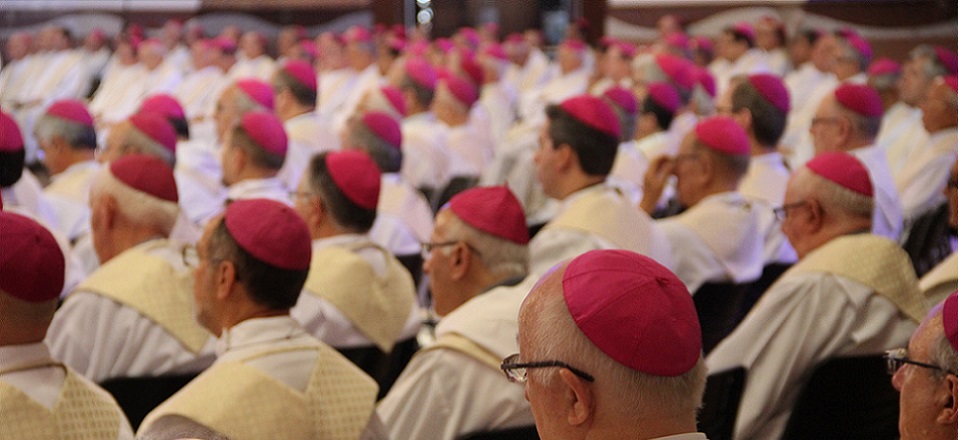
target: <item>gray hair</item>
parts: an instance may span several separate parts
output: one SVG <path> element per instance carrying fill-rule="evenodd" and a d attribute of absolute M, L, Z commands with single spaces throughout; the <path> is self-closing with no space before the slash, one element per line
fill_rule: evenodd
<path fill-rule="evenodd" d="M 813 194 L 827 212 L 842 217 L 854 217 L 871 219 L 874 214 L 875 205 L 873 197 L 869 197 L 850 190 L 826 179 L 810 171 L 806 166 L 796 171 L 796 179 L 800 179 L 807 194 Z"/>
<path fill-rule="evenodd" d="M 923 67 L 923 73 L 926 79 L 930 79 L 939 76 L 947 76 L 949 72 L 948 68 L 942 63 L 938 57 L 934 47 L 927 44 L 922 44 L 914 48 L 909 52 L 908 57 L 909 61 L 916 61 L 920 59 L 924 59 L 928 61 Z"/>
<path fill-rule="evenodd" d="M 840 113 L 850 121 L 854 131 L 859 137 L 866 138 L 873 141 L 877 136 L 881 126 L 882 116 L 866 116 L 850 110 L 836 100 L 835 103 Z"/>
<path fill-rule="evenodd" d="M 55 116 L 47 114 L 43 114 L 36 122 L 34 131 L 38 141 L 46 143 L 51 141 L 55 137 L 59 137 L 72 147 L 76 149 L 96 149 L 97 145 L 95 128 L 91 127 Z"/>
<path fill-rule="evenodd" d="M 131 124 L 129 129 L 123 139 L 123 144 L 127 154 L 146 154 L 160 158 L 172 167 L 175 167 L 175 154 L 155 140 L 148 136 Z"/>
<path fill-rule="evenodd" d="M 154 229 L 162 232 L 167 238 L 172 230 L 180 211 L 180 206 L 176 203 L 160 199 L 149 194 L 131 188 L 114 177 L 108 167 L 101 170 L 94 179 L 91 189 L 91 199 L 107 194 L 112 196 L 116 201 L 116 206 L 120 215 L 136 225 Z"/>
<path fill-rule="evenodd" d="M 478 251 L 480 261 L 496 278 L 505 279 L 525 276 L 528 271 L 529 252 L 528 247 L 481 231 L 467 224 L 456 215 L 451 215 L 446 234 L 446 240 L 456 239 L 464 241 Z M 443 252 L 451 252 L 451 248 L 444 248 Z"/>
<path fill-rule="evenodd" d="M 400 171 L 403 157 L 401 149 L 397 146 L 392 145 L 373 133 L 363 122 L 357 119 L 350 124 L 349 135 L 350 144 L 367 153 L 379 167 L 383 173 L 395 173 Z"/>

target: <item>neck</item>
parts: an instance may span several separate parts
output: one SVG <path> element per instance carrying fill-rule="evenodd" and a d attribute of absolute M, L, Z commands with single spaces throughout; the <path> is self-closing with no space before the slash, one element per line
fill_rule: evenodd
<path fill-rule="evenodd" d="M 583 174 L 579 174 L 574 176 L 570 176 L 562 182 L 558 184 L 559 187 L 555 193 L 550 195 L 559 200 L 562 200 L 566 198 L 570 195 L 576 192 L 594 185 L 599 184 L 605 181 L 606 176 L 595 176 Z"/>
<path fill-rule="evenodd" d="M 292 103 L 289 107 L 283 109 L 279 109 L 279 116 L 283 121 L 287 121 L 295 117 L 314 111 L 314 108 L 305 106 L 296 103 Z"/>
<path fill-rule="evenodd" d="M 289 309 L 279 310 L 275 310 L 266 308 L 254 302 L 249 298 L 244 289 L 243 294 L 243 300 L 230 304 L 224 312 L 225 315 L 222 320 L 222 325 L 219 332 L 214 332 L 218 338 L 222 335 L 222 330 L 227 330 L 247 320 L 280 316 L 289 315 Z"/>
<path fill-rule="evenodd" d="M 750 155 L 753 157 L 761 156 L 775 151 L 774 145 L 771 147 L 760 144 L 755 138 L 754 134 L 750 134 Z"/>
<path fill-rule="evenodd" d="M 839 223 L 833 221 L 829 224 L 824 225 L 819 231 L 812 235 L 803 238 L 794 248 L 800 259 L 829 242 L 839 237 L 852 234 L 871 230 L 872 222 L 870 218 L 864 218 L 860 219 L 851 219 L 843 221 Z"/>
<path fill-rule="evenodd" d="M 68 156 L 67 165 L 64 169 L 69 168 L 71 166 L 81 163 L 93 161 L 95 160 L 94 150 L 84 148 L 80 149 L 73 149 L 69 150 Z"/>
<path fill-rule="evenodd" d="M 159 238 L 165 238 L 167 234 L 151 229 L 142 229 L 137 227 L 125 226 L 118 226 L 113 232 L 109 238 L 109 248 L 106 255 L 99 255 L 102 264 L 136 246 L 152 239 Z"/>
<path fill-rule="evenodd" d="M 231 185 L 233 185 L 246 180 L 263 179 L 272 178 L 276 176 L 279 171 L 260 167 L 247 167 L 239 172 L 237 178 Z"/>
<path fill-rule="evenodd" d="M 737 190 L 737 181 L 733 182 L 722 181 L 716 180 L 711 183 L 700 191 L 694 196 L 685 200 L 688 204 L 689 207 L 694 206 L 706 198 L 714 195 L 729 192 L 733 192 Z"/>

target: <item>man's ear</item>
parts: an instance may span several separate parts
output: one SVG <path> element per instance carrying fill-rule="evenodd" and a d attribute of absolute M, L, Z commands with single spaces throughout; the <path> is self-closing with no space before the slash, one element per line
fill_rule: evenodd
<path fill-rule="evenodd" d="M 556 164 L 558 169 L 563 171 L 569 169 L 574 164 L 578 164 L 578 158 L 573 148 L 567 144 L 562 144 L 554 146 L 557 159 Z"/>
<path fill-rule="evenodd" d="M 117 203 L 115 198 L 109 194 L 101 194 L 99 203 L 95 204 L 95 208 L 90 215 L 97 216 L 97 224 L 101 225 L 102 229 L 111 230 L 115 228 L 117 219 Z"/>
<path fill-rule="evenodd" d="M 449 270 L 450 275 L 453 280 L 461 280 L 467 273 L 472 262 L 473 254 L 464 242 L 461 242 L 454 247 L 451 257 L 452 264 Z"/>
<path fill-rule="evenodd" d="M 807 211 L 809 216 L 809 221 L 810 227 L 813 232 L 816 232 L 824 226 L 824 211 L 819 201 L 814 199 L 807 199 L 808 207 Z"/>
<path fill-rule="evenodd" d="M 561 381 L 558 385 L 562 387 L 561 394 L 565 404 L 567 421 L 570 426 L 579 426 L 589 422 L 593 415 L 595 402 L 592 389 L 589 383 L 584 380 L 567 369 L 563 368 L 558 371 Z"/>
<path fill-rule="evenodd" d="M 941 401 L 939 402 L 942 408 L 939 413 L 936 422 L 947 425 L 958 426 L 958 377 L 948 373 L 939 386 L 940 396 Z M 936 400 L 938 398 L 936 390 Z"/>
<path fill-rule="evenodd" d="M 218 264 L 216 269 L 217 285 L 216 293 L 215 295 L 216 299 L 223 301 L 229 298 L 236 280 L 236 268 L 232 261 L 223 261 Z"/>

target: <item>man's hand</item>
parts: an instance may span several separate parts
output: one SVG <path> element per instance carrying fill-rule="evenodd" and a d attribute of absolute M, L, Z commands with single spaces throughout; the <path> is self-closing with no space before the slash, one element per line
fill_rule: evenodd
<path fill-rule="evenodd" d="M 665 187 L 666 183 L 674 168 L 674 159 L 667 156 L 659 156 L 652 162 L 647 170 L 643 180 L 643 196 L 639 207 L 651 215 L 655 211 L 657 202 L 661 197 Z"/>

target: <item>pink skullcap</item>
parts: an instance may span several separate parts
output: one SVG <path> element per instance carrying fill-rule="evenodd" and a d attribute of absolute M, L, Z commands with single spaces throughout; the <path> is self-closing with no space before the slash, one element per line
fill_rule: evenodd
<path fill-rule="evenodd" d="M 300 60 L 288 60 L 283 66 L 283 71 L 298 82 L 300 84 L 310 90 L 315 91 L 317 90 L 317 76 L 311 65 L 308 62 Z"/>
<path fill-rule="evenodd" d="M 17 299 L 32 303 L 51 301 L 57 298 L 63 288 L 65 275 L 65 260 L 61 250 L 52 234 L 37 222 L 27 217 L 9 212 L 0 211 L 0 240 L 3 244 L 0 248 L 0 271 L 3 275 L 0 279 L 0 290 Z"/>
<path fill-rule="evenodd" d="M 521 34 L 517 33 L 512 33 L 508 35 L 504 41 L 507 43 L 518 44 L 524 43 L 525 41 L 524 37 Z"/>
<path fill-rule="evenodd" d="M 654 82 L 647 85 L 648 97 L 654 101 L 659 106 L 673 113 L 677 111 L 680 105 L 680 97 L 674 87 L 667 83 L 663 82 Z"/>
<path fill-rule="evenodd" d="M 353 43 L 363 43 L 372 41 L 372 36 L 368 29 L 358 26 L 351 26 L 343 35 L 343 39 L 346 44 Z"/>
<path fill-rule="evenodd" d="M 471 107 L 478 99 L 478 92 L 475 86 L 468 80 L 458 75 L 452 74 L 443 80 L 446 87 L 456 99 L 467 107 Z"/>
<path fill-rule="evenodd" d="M 682 58 L 668 54 L 660 54 L 655 57 L 656 62 L 659 67 L 669 78 L 672 83 L 689 90 L 694 89 L 695 81 L 692 72 L 692 64 L 688 61 Z"/>
<path fill-rule="evenodd" d="M 574 39 L 567 39 L 562 42 L 560 46 L 574 51 L 580 53 L 584 51 L 587 47 L 585 43 L 580 40 Z"/>
<path fill-rule="evenodd" d="M 274 110 L 274 96 L 272 87 L 268 84 L 258 79 L 244 79 L 236 82 L 236 87 L 242 92 L 255 102 L 270 110 Z"/>
<path fill-rule="evenodd" d="M 935 46 L 934 49 L 937 57 L 943 66 L 944 65 L 951 75 L 958 75 L 958 54 L 942 46 Z"/>
<path fill-rule="evenodd" d="M 567 99 L 561 103 L 560 107 L 574 118 L 579 121 L 601 132 L 605 133 L 618 139 L 621 134 L 618 118 L 614 112 L 605 101 L 591 95 L 580 95 Z"/>
<path fill-rule="evenodd" d="M 480 85 L 483 83 L 484 74 L 483 73 L 482 68 L 471 54 L 463 54 L 460 63 L 461 70 L 466 74 L 473 84 Z"/>
<path fill-rule="evenodd" d="M 748 76 L 748 81 L 759 93 L 765 100 L 784 113 L 790 112 L 790 96 L 781 78 L 775 75 L 762 73 Z"/>
<path fill-rule="evenodd" d="M 90 36 L 94 39 L 98 41 L 103 41 L 105 38 L 105 34 L 103 30 L 99 28 L 95 28 L 90 32 Z"/>
<path fill-rule="evenodd" d="M 843 84 L 835 90 L 834 95 L 838 103 L 850 110 L 863 116 L 870 117 L 882 117 L 884 112 L 881 99 L 876 90 L 869 86 L 858 84 Z"/>
<path fill-rule="evenodd" d="M 869 197 L 873 197 L 873 188 L 868 171 L 865 167 L 856 157 L 844 152 L 826 152 L 817 155 L 804 165 L 812 172 L 836 184 L 859 194 Z"/>
<path fill-rule="evenodd" d="M 24 150 L 24 144 L 21 132 L 15 120 L 9 114 L 0 111 L 0 152 L 18 152 Z"/>
<path fill-rule="evenodd" d="M 706 37 L 702 36 L 694 37 L 693 36 L 693 40 L 699 50 L 703 50 L 709 53 L 713 53 L 714 47 L 712 40 Z"/>
<path fill-rule="evenodd" d="M 172 153 L 176 152 L 177 135 L 175 129 L 166 117 L 158 113 L 150 112 L 140 112 L 130 117 L 129 120 L 132 126 L 152 140 L 156 142 Z"/>
<path fill-rule="evenodd" d="M 486 45 L 481 49 L 480 53 L 481 55 L 503 61 L 508 60 L 508 56 L 504 49 L 503 49 L 501 45 L 495 43 L 491 43 Z"/>
<path fill-rule="evenodd" d="M 260 147 L 270 153 L 278 155 L 285 156 L 288 145 L 288 139 L 283 124 L 274 114 L 264 111 L 252 111 L 243 115 L 241 119 L 240 125 L 247 135 Z"/>
<path fill-rule="evenodd" d="M 863 38 L 856 33 L 850 32 L 845 34 L 844 38 L 853 49 L 867 59 L 871 58 L 873 53 L 870 44 Z"/>
<path fill-rule="evenodd" d="M 402 143 L 402 133 L 398 121 L 387 113 L 376 111 L 371 111 L 362 115 L 361 120 L 366 127 L 375 135 L 392 146 L 398 149 Z"/>
<path fill-rule="evenodd" d="M 182 107 L 176 99 L 170 95 L 164 94 L 159 94 L 151 96 L 144 100 L 139 109 L 140 112 L 150 112 L 157 113 L 167 118 L 178 119 L 185 119 L 185 113 Z"/>
<path fill-rule="evenodd" d="M 303 270 L 309 268 L 311 259 L 311 237 L 307 226 L 300 216 L 290 207 L 280 202 L 267 199 L 245 199 L 235 201 L 227 206 L 222 220 L 227 230 L 240 247 L 257 259 L 277 268 L 291 270 Z"/>
<path fill-rule="evenodd" d="M 732 31 L 745 37 L 751 41 L 754 41 L 755 37 L 755 33 L 753 28 L 751 24 L 747 22 L 737 22 L 730 28 Z"/>
<path fill-rule="evenodd" d="M 686 287 L 672 272 L 648 257 L 624 250 L 593 250 L 585 253 L 571 261 L 566 268 L 561 281 L 565 303 L 576 325 L 595 346 L 617 362 L 633 370 L 656 376 L 677 376 L 686 373 L 696 365 L 702 354 L 701 328 L 691 295 Z"/>
<path fill-rule="evenodd" d="M 901 75 L 901 65 L 897 62 L 889 58 L 880 58 L 871 63 L 866 73 L 870 76 L 895 75 Z"/>
<path fill-rule="evenodd" d="M 357 150 L 346 150 L 327 153 L 325 160 L 330 177 L 342 193 L 351 201 L 360 207 L 369 210 L 375 210 L 378 204 L 381 184 L 380 170 L 373 160 L 364 152 Z"/>
<path fill-rule="evenodd" d="M 953 75 L 944 78 L 943 81 L 954 93 L 958 94 L 958 75 Z"/>
<path fill-rule="evenodd" d="M 690 43 L 689 39 L 687 35 L 681 32 L 672 32 L 665 36 L 664 40 L 666 45 L 684 50 L 690 50 Z"/>
<path fill-rule="evenodd" d="M 709 148 L 720 153 L 741 156 L 746 156 L 750 154 L 750 145 L 748 136 L 742 127 L 736 123 L 733 118 L 722 116 L 715 116 L 704 119 L 696 125 L 694 129 L 696 138 L 704 145 Z"/>
<path fill-rule="evenodd" d="M 313 41 L 309 40 L 301 40 L 297 44 L 301 51 L 302 51 L 312 59 L 317 58 L 320 52 L 318 47 Z"/>
<path fill-rule="evenodd" d="M 400 52 L 404 50 L 407 42 L 403 39 L 395 36 L 389 36 L 386 41 L 387 47 L 393 51 Z"/>
<path fill-rule="evenodd" d="M 224 36 L 219 36 L 212 40 L 213 46 L 214 47 L 222 52 L 226 53 L 231 54 L 235 52 L 237 48 L 237 43 L 231 38 Z"/>
<path fill-rule="evenodd" d="M 954 292 L 947 297 L 944 301 L 942 309 L 942 320 L 945 334 L 949 342 L 954 349 L 958 351 L 958 292 Z"/>
<path fill-rule="evenodd" d="M 81 101 L 69 99 L 54 102 L 47 110 L 46 114 L 52 116 L 58 117 L 62 119 L 90 127 L 94 127 L 94 122 L 92 117 L 85 106 Z"/>
<path fill-rule="evenodd" d="M 623 111 L 631 115 L 635 115 L 638 110 L 638 104 L 635 95 L 632 91 L 621 87 L 618 86 L 607 89 L 602 96 L 610 101 Z"/>
<path fill-rule="evenodd" d="M 430 45 L 428 41 L 423 40 L 421 41 L 417 41 L 407 45 L 405 50 L 407 54 L 414 56 L 419 57 L 425 56 L 429 49 Z"/>
<path fill-rule="evenodd" d="M 135 190 L 159 199 L 174 203 L 178 203 L 178 191 L 172 168 L 164 161 L 156 156 L 143 154 L 130 154 L 111 162 L 109 168 L 111 174 L 118 180 L 127 186 Z"/>
<path fill-rule="evenodd" d="M 630 59 L 635 57 L 638 52 L 636 46 L 628 42 L 618 40 L 614 42 L 613 41 L 612 46 L 618 48 L 622 55 Z"/>
<path fill-rule="evenodd" d="M 702 87 L 710 97 L 714 98 L 717 92 L 715 80 L 709 69 L 703 67 L 693 66 L 693 77 L 697 85 Z"/>
<path fill-rule="evenodd" d="M 451 199 L 448 204 L 449 209 L 460 219 L 469 225 L 479 230 L 497 237 L 522 245 L 528 244 L 529 240 L 528 228 L 522 206 L 507 186 L 493 186 L 472 188 L 459 193 Z"/>
<path fill-rule="evenodd" d="M 162 46 L 164 43 L 160 40 L 156 38 L 151 38 L 143 41 L 139 43 L 139 47 L 146 46 Z"/>
<path fill-rule="evenodd" d="M 456 45 L 450 40 L 446 38 L 440 38 L 435 41 L 435 47 L 445 54 L 450 52 Z"/>
<path fill-rule="evenodd" d="M 434 90 L 436 85 L 437 77 L 436 70 L 428 62 L 421 58 L 411 58 L 406 61 L 405 66 L 405 71 L 412 81 L 423 87 Z"/>
<path fill-rule="evenodd" d="M 478 33 L 475 29 L 468 27 L 462 27 L 459 31 L 460 35 L 472 46 L 474 47 L 478 45 L 480 41 L 480 37 Z"/>
<path fill-rule="evenodd" d="M 380 93 L 387 101 L 392 108 L 399 116 L 404 117 L 406 114 L 406 104 L 405 99 L 401 91 L 396 87 L 389 85 L 385 85 L 378 89 Z"/>

